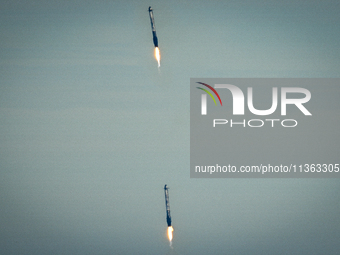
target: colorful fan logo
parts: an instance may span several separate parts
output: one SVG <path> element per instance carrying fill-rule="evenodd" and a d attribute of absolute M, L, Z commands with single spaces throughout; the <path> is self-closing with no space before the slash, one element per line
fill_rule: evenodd
<path fill-rule="evenodd" d="M 196 82 L 198 83 L 205 86 L 211 90 L 218 98 L 220 102 L 221 106 L 222 106 L 222 102 L 220 97 L 216 90 L 211 86 L 207 84 L 200 82 Z M 206 92 L 209 96 L 210 95 L 214 102 L 216 106 L 217 105 L 216 101 L 214 97 L 210 91 L 206 89 L 199 87 L 197 87 L 197 88 L 202 90 Z"/>

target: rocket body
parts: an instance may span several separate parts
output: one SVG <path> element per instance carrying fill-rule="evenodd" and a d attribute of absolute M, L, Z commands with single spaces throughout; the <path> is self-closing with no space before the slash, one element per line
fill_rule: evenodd
<path fill-rule="evenodd" d="M 169 194 L 167 185 L 164 186 L 165 197 L 166 213 L 166 218 L 167 224 L 170 228 L 171 224 L 171 220 L 170 209 L 169 198 Z"/>
<path fill-rule="evenodd" d="M 148 10 L 149 12 L 150 19 L 152 31 L 153 38 L 153 42 L 155 47 L 158 47 L 158 37 L 157 39 L 155 24 L 153 15 L 153 11 L 151 7 L 151 5 Z"/>

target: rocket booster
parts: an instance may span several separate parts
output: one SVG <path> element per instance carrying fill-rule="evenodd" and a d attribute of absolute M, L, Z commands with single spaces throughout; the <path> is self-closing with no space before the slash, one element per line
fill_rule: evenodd
<path fill-rule="evenodd" d="M 158 37 L 157 39 L 155 24 L 153 15 L 153 11 L 151 7 L 151 5 L 148 10 L 149 12 L 150 19 L 152 31 L 153 38 L 153 42 L 155 47 L 158 47 Z"/>
<path fill-rule="evenodd" d="M 164 187 L 165 197 L 166 213 L 166 220 L 169 228 L 171 225 L 171 218 L 170 211 L 169 196 L 168 189 L 169 189 L 166 184 Z"/>

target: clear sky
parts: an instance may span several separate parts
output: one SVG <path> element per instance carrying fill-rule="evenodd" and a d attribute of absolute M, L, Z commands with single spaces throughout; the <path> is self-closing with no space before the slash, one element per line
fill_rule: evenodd
<path fill-rule="evenodd" d="M 0 253 L 5 254 L 277 254 L 334 254 L 340 250 L 340 181 L 334 179 L 189 179 L 189 83 L 191 77 L 242 78 L 246 77 L 277 78 L 286 77 L 339 78 L 340 62 L 340 1 L 265 0 L 259 1 L 97 1 L 76 0 L 42 1 L 0 1 L 0 236 Z M 164 183 L 170 187 L 170 202 L 174 233 L 173 249 L 169 248 L 166 235 Z M 160 73 L 153 55 L 153 44 L 148 9 L 149 5 L 153 8 L 160 50 L 162 56 Z"/>

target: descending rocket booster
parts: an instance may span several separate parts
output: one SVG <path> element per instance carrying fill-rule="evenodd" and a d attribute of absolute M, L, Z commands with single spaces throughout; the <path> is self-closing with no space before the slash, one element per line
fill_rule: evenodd
<path fill-rule="evenodd" d="M 153 42 L 155 47 L 154 51 L 154 55 L 158 63 L 158 68 L 160 68 L 160 61 L 161 57 L 160 55 L 160 51 L 158 47 L 158 37 L 157 39 L 155 24 L 153 15 L 153 11 L 151 7 L 151 5 L 148 10 L 149 11 L 149 15 L 151 24 L 153 38 Z"/>
<path fill-rule="evenodd" d="M 152 31 L 153 38 L 153 42 L 155 47 L 158 47 L 158 37 L 157 39 L 155 24 L 153 15 L 153 11 L 151 7 L 151 5 L 148 10 L 149 12 L 150 19 Z"/>
<path fill-rule="evenodd" d="M 166 214 L 166 219 L 168 227 L 167 230 L 168 237 L 170 244 L 170 246 L 172 246 L 173 232 L 174 229 L 173 228 L 171 225 L 171 218 L 170 211 L 169 196 L 168 189 L 169 189 L 166 184 L 164 187 L 165 196 Z"/>
<path fill-rule="evenodd" d="M 166 218 L 168 226 L 169 227 L 171 227 L 171 218 L 170 211 L 169 196 L 168 189 L 169 189 L 166 184 L 164 187 L 165 197 L 166 213 Z"/>

